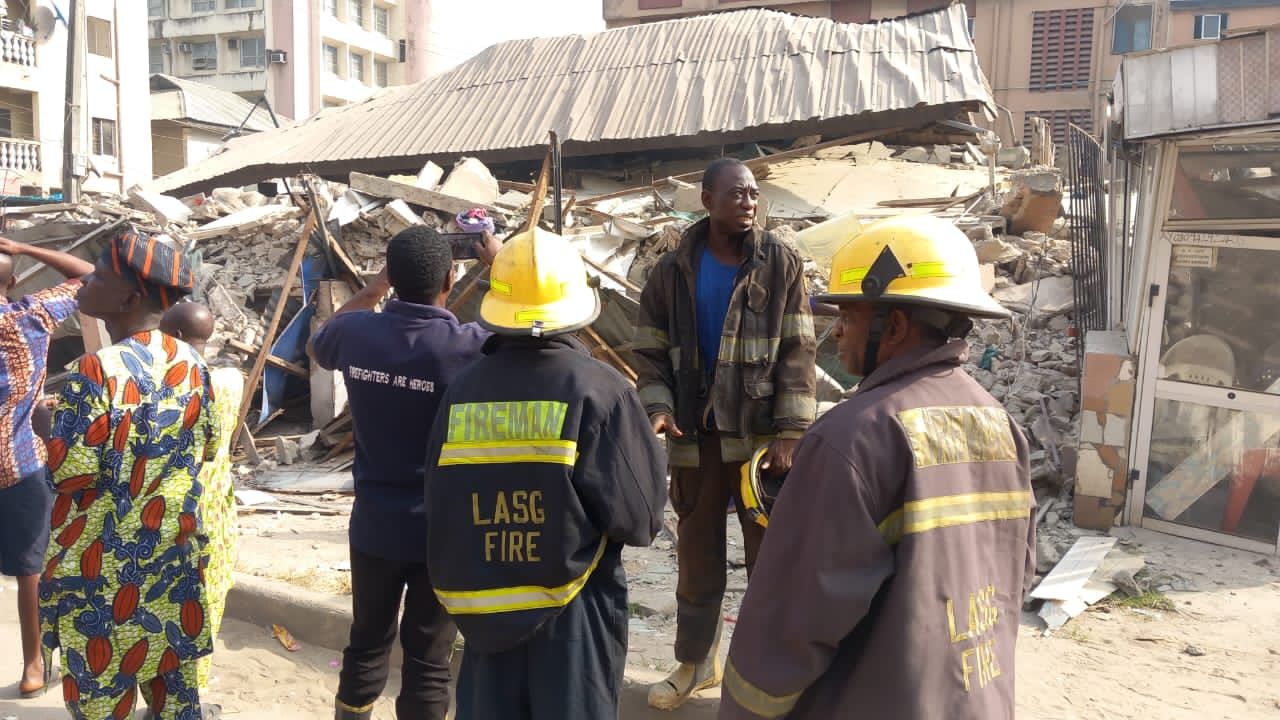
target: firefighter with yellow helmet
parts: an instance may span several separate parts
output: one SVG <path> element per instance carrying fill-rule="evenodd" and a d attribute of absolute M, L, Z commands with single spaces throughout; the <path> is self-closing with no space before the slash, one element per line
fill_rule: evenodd
<path fill-rule="evenodd" d="M 1034 570 L 1034 511 L 1026 439 L 1003 407 L 963 370 L 972 318 L 1006 318 L 1009 314 L 984 291 L 973 247 L 964 234 L 942 219 L 917 216 L 887 220 L 869 227 L 842 246 L 833 257 L 827 295 L 816 298 L 841 308 L 836 334 L 842 364 L 863 379 L 853 395 L 820 418 L 803 437 L 787 482 L 768 517 L 769 527 L 732 641 L 719 714 L 721 720 L 848 717 L 855 707 L 859 716 L 916 720 L 944 717 L 954 720 L 1014 718 L 1014 650 L 1022 598 Z"/>
<path fill-rule="evenodd" d="M 496 334 L 485 343 L 483 356 L 450 383 L 427 443 L 426 497 L 429 565 L 437 598 L 455 621 L 466 642 L 457 690 L 457 720 L 616 717 L 627 647 L 628 605 L 621 546 L 647 546 L 659 531 L 665 499 L 665 459 L 636 391 L 618 372 L 594 359 L 572 333 L 593 323 L 600 311 L 600 300 L 588 279 L 581 255 L 561 237 L 536 229 L 512 237 L 495 257 L 479 323 Z"/>

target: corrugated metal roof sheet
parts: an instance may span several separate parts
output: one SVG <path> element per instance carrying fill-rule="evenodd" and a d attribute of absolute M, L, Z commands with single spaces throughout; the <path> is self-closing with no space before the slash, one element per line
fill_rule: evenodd
<path fill-rule="evenodd" d="M 243 183 L 306 169 L 321 173 L 418 168 L 428 157 L 441 161 L 466 154 L 491 162 L 540 158 L 550 129 L 558 132 L 566 156 L 751 141 L 808 133 L 845 134 L 878 127 L 919 126 L 959 111 L 993 104 L 967 30 L 963 4 L 943 10 L 860 25 L 757 9 L 721 13 L 620 28 L 593 34 L 519 40 L 497 44 L 451 71 L 414 85 L 388 89 L 361 103 L 329 110 L 286 130 L 237 139 L 221 154 L 153 182 L 151 188 L 165 192 L 207 187 L 217 182 Z"/>
<path fill-rule="evenodd" d="M 181 99 L 178 112 L 153 107 L 152 120 L 184 121 L 236 129 L 243 121 L 246 130 L 257 132 L 276 129 L 269 113 L 264 106 L 254 107 L 253 103 L 234 93 L 219 89 L 209 85 L 164 74 L 152 74 L 151 79 L 151 92 L 177 91 Z M 289 122 L 287 118 L 279 118 L 283 126 Z"/>
<path fill-rule="evenodd" d="M 1125 139 L 1135 139 L 1217 128 L 1272 122 L 1280 115 L 1280 25 L 1227 38 L 1215 43 L 1203 43 L 1125 57 L 1116 82 L 1115 98 L 1122 118 Z"/>

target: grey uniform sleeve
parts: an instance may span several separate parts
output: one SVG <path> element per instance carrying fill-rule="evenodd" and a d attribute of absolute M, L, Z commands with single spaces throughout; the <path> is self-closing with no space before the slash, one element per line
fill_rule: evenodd
<path fill-rule="evenodd" d="M 719 712 L 720 720 L 739 720 L 786 717 L 800 697 L 827 670 L 841 641 L 862 621 L 881 586 L 894 570 L 894 555 L 878 528 L 877 512 L 853 461 L 812 434 L 802 441 L 787 483 L 771 513 L 769 528 L 744 599 L 729 654 Z M 831 509 L 838 509 L 839 520 L 832 520 Z"/>
<path fill-rule="evenodd" d="M 575 481 L 576 488 L 588 514 L 599 530 L 614 540 L 638 547 L 648 546 L 660 529 L 666 494 L 666 459 L 649 423 L 648 416 L 635 391 L 628 387 L 620 395 L 601 423 L 591 433 L 583 435 Z"/>

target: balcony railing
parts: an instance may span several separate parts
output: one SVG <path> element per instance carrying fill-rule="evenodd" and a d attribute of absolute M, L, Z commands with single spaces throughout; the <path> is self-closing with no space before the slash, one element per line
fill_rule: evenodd
<path fill-rule="evenodd" d="M 28 67 L 36 67 L 36 53 L 34 40 L 21 34 L 6 30 L 0 30 L 0 60 L 6 62 Z"/>
<path fill-rule="evenodd" d="M 41 146 L 38 141 L 7 138 L 0 138 L 0 170 L 25 171 L 36 171 L 41 169 Z"/>

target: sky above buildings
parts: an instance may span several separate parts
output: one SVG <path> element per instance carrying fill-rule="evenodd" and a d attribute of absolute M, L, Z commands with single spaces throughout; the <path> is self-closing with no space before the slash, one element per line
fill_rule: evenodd
<path fill-rule="evenodd" d="M 527 0 L 436 0 L 432 4 L 432 25 L 442 30 L 432 33 L 433 61 L 434 70 L 442 71 L 458 64 L 496 43 L 521 38 L 596 32 L 604 29 L 601 0 L 547 0 L 543 2 L 531 2 Z"/>

